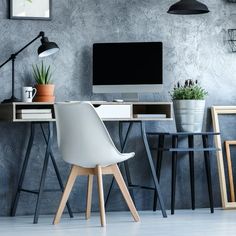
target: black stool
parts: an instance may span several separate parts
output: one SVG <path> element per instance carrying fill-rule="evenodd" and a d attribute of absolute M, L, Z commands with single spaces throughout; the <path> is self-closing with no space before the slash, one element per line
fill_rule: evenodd
<path fill-rule="evenodd" d="M 192 210 L 196 209 L 195 208 L 195 193 L 194 170 L 194 152 L 203 152 L 204 154 L 205 167 L 206 171 L 208 187 L 209 198 L 210 206 L 211 213 L 214 213 L 214 209 L 212 187 L 211 175 L 210 158 L 210 152 L 219 150 L 217 148 L 209 146 L 209 136 L 219 135 L 220 133 L 209 132 L 191 133 L 186 132 L 166 133 L 162 133 L 152 132 L 146 134 L 159 137 L 158 138 L 157 155 L 156 172 L 158 180 L 160 180 L 161 167 L 162 163 L 163 156 L 163 152 L 166 151 L 172 152 L 172 173 L 171 196 L 171 214 L 174 214 L 175 206 L 176 177 L 177 169 L 177 160 L 178 152 L 189 152 L 190 179 L 191 189 L 191 194 Z M 178 147 L 179 137 L 188 137 L 188 147 Z M 202 136 L 202 147 L 194 147 L 194 136 Z M 165 137 L 170 136 L 172 140 L 172 147 L 165 147 Z M 156 191 L 155 194 L 153 206 L 153 210 L 155 210 L 157 206 L 156 195 Z"/>

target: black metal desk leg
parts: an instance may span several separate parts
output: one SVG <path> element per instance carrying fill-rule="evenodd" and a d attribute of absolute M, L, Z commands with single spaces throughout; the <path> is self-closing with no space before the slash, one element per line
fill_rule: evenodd
<path fill-rule="evenodd" d="M 32 148 L 33 143 L 35 134 L 35 124 L 33 123 L 31 123 L 30 137 L 28 143 L 27 149 L 23 164 L 19 180 L 16 194 L 12 205 L 11 212 L 11 216 L 15 216 L 18 203 L 20 195 L 20 191 L 22 188 L 23 183 L 26 171 L 28 164 L 29 159 L 31 150 Z"/>
<path fill-rule="evenodd" d="M 164 148 L 164 135 L 159 135 L 157 155 L 156 172 L 157 177 L 159 182 L 160 182 L 161 167 L 162 165 L 163 152 L 162 148 Z M 157 210 L 157 193 L 156 190 L 154 194 L 153 211 L 155 211 Z"/>
<path fill-rule="evenodd" d="M 194 172 L 194 153 L 193 151 L 189 151 L 189 156 L 190 172 L 190 177 L 191 193 L 191 198 L 192 206 L 192 210 L 195 210 L 195 189 Z M 194 136 L 192 135 L 188 135 L 188 144 L 189 148 L 194 148 Z"/>
<path fill-rule="evenodd" d="M 119 122 L 119 135 L 121 146 L 121 152 L 123 153 L 126 147 L 127 139 L 128 138 L 127 134 L 129 134 L 131 129 L 132 129 L 133 124 L 131 121 L 128 125 L 128 128 L 125 136 L 125 140 L 123 140 L 123 132 L 122 134 L 123 128 L 123 122 Z M 125 172 L 127 180 L 128 187 L 132 185 L 132 182 L 130 172 L 128 161 L 128 160 L 124 162 Z M 132 199 L 133 199 L 134 205 L 135 203 L 133 191 L 133 189 L 129 189 L 130 194 Z"/>
<path fill-rule="evenodd" d="M 207 178 L 208 187 L 209 197 L 211 213 L 214 213 L 214 208 L 213 197 L 212 186 L 211 175 L 210 158 L 209 151 L 204 151 L 205 166 Z M 203 142 L 203 147 L 205 148 L 209 147 L 208 138 L 207 134 L 202 136 Z"/>
<path fill-rule="evenodd" d="M 53 154 L 52 150 L 50 150 L 50 155 L 53 165 L 55 171 L 60 187 L 61 191 L 64 192 L 64 187 L 57 164 L 55 160 L 55 158 Z M 68 211 L 68 212 L 71 218 L 73 218 L 73 214 L 69 203 L 68 200 L 66 204 Z M 46 144 L 48 145 L 48 140 L 45 133 L 42 123 L 40 125 Z"/>
<path fill-rule="evenodd" d="M 119 122 L 119 137 L 120 141 L 121 151 L 123 153 L 126 147 L 127 141 L 131 130 L 133 125 L 133 122 L 129 122 L 127 131 L 125 137 L 124 141 L 123 139 L 123 135 L 122 131 L 123 129 L 123 125 L 122 127 L 123 122 Z M 108 192 L 105 202 L 105 207 L 107 206 L 109 199 L 114 183 L 114 177 L 112 177 L 112 181 L 110 186 Z M 129 167 L 125 166 L 126 175 L 128 183 L 129 186 L 129 180 L 131 184 L 131 180 L 129 171 Z M 133 193 L 131 189 L 130 193 L 133 200 L 134 201 Z M 120 167 L 120 164 L 117 165 Z M 128 170 L 128 175 L 127 173 Z"/>
<path fill-rule="evenodd" d="M 154 183 L 158 198 L 159 202 L 163 217 L 167 217 L 167 216 L 165 208 L 164 203 L 161 192 L 157 177 L 151 153 L 148 142 L 146 134 L 145 125 L 145 123 L 143 122 L 141 122 L 141 131 L 144 144 L 146 152 L 148 159 L 149 164 L 151 171 L 152 176 Z"/>
<path fill-rule="evenodd" d="M 35 224 L 38 223 L 39 213 L 42 197 L 43 191 L 44 193 L 44 188 L 46 176 L 49 159 L 50 154 L 51 150 L 51 147 L 53 135 L 53 124 L 54 123 L 50 122 L 48 124 L 48 141 L 46 149 L 45 157 L 43 166 L 43 170 L 42 171 L 40 183 L 38 197 L 37 195 L 37 200 L 35 212 L 34 219 L 33 223 Z"/>
<path fill-rule="evenodd" d="M 174 214 L 175 206 L 175 199 L 176 185 L 176 181 L 177 165 L 177 152 L 175 151 L 173 152 L 172 153 L 172 180 L 171 197 L 171 212 L 172 216 Z M 178 136 L 174 135 L 172 138 L 172 148 L 177 148 L 178 144 Z"/>

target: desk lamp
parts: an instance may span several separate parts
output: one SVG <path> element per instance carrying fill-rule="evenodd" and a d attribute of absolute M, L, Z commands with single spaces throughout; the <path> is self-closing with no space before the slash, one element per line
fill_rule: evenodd
<path fill-rule="evenodd" d="M 40 38 L 41 38 L 41 44 L 39 48 L 38 49 L 38 56 L 41 58 L 49 56 L 59 51 L 59 49 L 58 45 L 54 42 L 50 42 L 46 36 L 45 38 L 45 33 L 41 31 L 35 38 L 18 51 L 10 56 L 0 67 L 1 68 L 10 61 L 12 62 L 12 94 L 10 98 L 3 101 L 2 103 L 9 103 L 16 102 L 20 102 L 21 100 L 15 97 L 14 93 L 15 85 L 15 62 L 16 56 L 29 46 L 35 41 Z"/>

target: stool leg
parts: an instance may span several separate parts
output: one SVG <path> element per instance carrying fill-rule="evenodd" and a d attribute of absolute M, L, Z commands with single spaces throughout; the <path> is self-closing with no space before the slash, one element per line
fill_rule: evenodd
<path fill-rule="evenodd" d="M 30 159 L 30 154 L 32 147 L 34 139 L 35 131 L 35 124 L 33 123 L 31 123 L 31 127 L 30 136 L 26 153 L 24 160 L 22 169 L 19 180 L 16 194 L 12 205 L 11 212 L 11 216 L 15 216 L 18 203 L 20 195 L 20 193 L 23 183 L 26 171 L 28 165 L 29 157 Z"/>
<path fill-rule="evenodd" d="M 156 172 L 157 177 L 159 182 L 160 182 L 160 178 L 161 170 L 163 155 L 163 150 L 159 150 L 164 147 L 164 135 L 159 135 L 158 146 L 157 155 Z M 157 193 L 156 190 L 154 194 L 153 211 L 155 211 L 157 210 Z"/>
<path fill-rule="evenodd" d="M 177 166 L 177 153 L 175 150 L 172 154 L 172 181 L 171 198 L 171 212 L 172 216 L 174 214 L 175 206 L 175 198 L 176 186 L 176 182 Z M 173 136 L 172 139 L 172 148 L 177 148 L 178 144 L 178 136 Z"/>
<path fill-rule="evenodd" d="M 190 176 L 191 192 L 191 198 L 192 206 L 192 210 L 195 210 L 195 190 L 194 173 L 194 153 L 193 151 L 189 151 L 189 156 L 190 172 Z M 194 137 L 193 135 L 189 135 L 188 138 L 188 144 L 189 148 L 194 148 Z"/>
<path fill-rule="evenodd" d="M 213 199 L 212 184 L 211 175 L 210 158 L 209 151 L 204 151 L 205 166 L 207 178 L 208 188 L 209 197 L 211 213 L 214 213 L 214 206 Z M 203 138 L 203 147 L 205 148 L 209 147 L 208 138 L 208 136 L 207 135 L 203 135 L 202 140 Z"/>
<path fill-rule="evenodd" d="M 53 126 L 52 122 L 49 122 L 48 126 L 49 126 L 48 142 L 47 145 L 45 156 L 41 178 L 40 182 L 39 191 L 37 199 L 33 223 L 36 224 L 38 223 L 39 213 L 42 197 L 42 196 L 44 189 L 45 182 L 47 171 L 49 159 L 51 148 L 52 141 L 53 135 Z"/>

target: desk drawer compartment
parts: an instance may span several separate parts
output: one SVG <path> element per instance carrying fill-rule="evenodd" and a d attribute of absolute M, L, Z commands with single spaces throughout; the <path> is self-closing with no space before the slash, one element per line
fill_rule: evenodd
<path fill-rule="evenodd" d="M 96 106 L 96 110 L 101 119 L 128 119 L 132 118 L 131 113 L 132 113 L 131 109 L 131 105 L 101 105 L 97 107 Z"/>
<path fill-rule="evenodd" d="M 161 118 L 163 119 L 172 117 L 171 112 L 171 104 L 134 104 L 133 107 L 133 113 L 134 117 L 140 117 L 138 116 L 145 118 L 143 117 L 150 118 L 148 117 L 157 118 Z"/>

